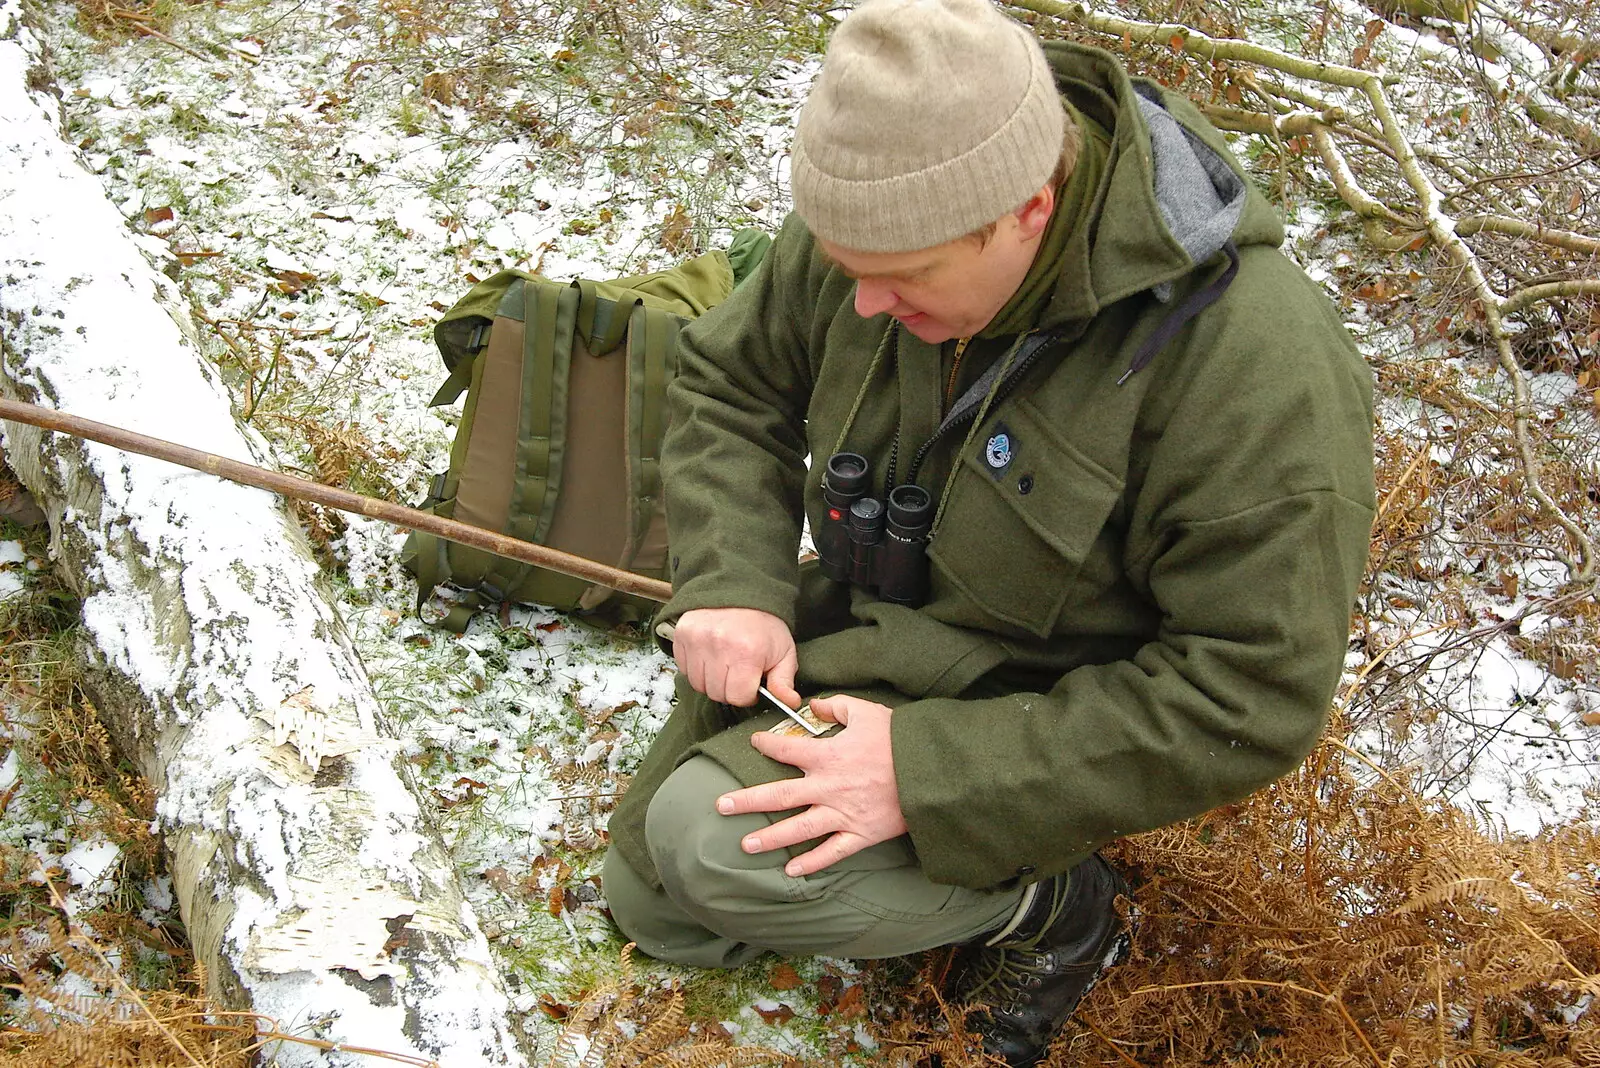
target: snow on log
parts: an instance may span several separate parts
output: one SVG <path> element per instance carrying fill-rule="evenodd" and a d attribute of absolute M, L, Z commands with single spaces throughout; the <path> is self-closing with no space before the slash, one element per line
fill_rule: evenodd
<path fill-rule="evenodd" d="M 405 764 L 302 538 L 279 499 L 155 460 L 15 424 L 4 424 L 6 455 L 48 512 L 57 563 L 82 597 L 89 685 L 112 732 L 159 792 L 158 815 L 191 941 L 223 1003 L 275 1017 L 286 1031 L 464 1066 L 523 1064 L 494 962 L 448 859 L 405 780 Z M 172 287 L 150 265 L 121 218 L 63 140 L 37 36 L 25 25 L 18 0 L 0 0 L 0 389 L 13 396 L 248 462 L 260 462 L 231 416 L 227 395 L 163 303 Z M 357 1055 L 285 1044 L 278 1064 L 369 1064 Z"/>

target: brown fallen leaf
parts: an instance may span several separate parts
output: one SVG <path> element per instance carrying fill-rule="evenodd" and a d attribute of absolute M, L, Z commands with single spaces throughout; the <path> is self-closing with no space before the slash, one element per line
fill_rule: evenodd
<path fill-rule="evenodd" d="M 663 219 L 660 240 L 660 245 L 673 255 L 682 255 L 692 250 L 693 244 L 692 222 L 683 205 L 679 204 Z"/>
<path fill-rule="evenodd" d="M 785 962 L 776 965 L 769 974 L 768 983 L 774 990 L 785 991 L 798 988 L 803 985 L 803 981 L 792 965 Z"/>
<path fill-rule="evenodd" d="M 314 275 L 309 273 L 285 269 L 272 272 L 278 283 L 276 289 L 286 295 L 295 295 L 318 282 L 318 278 Z"/>
<path fill-rule="evenodd" d="M 846 1020 L 855 1019 L 865 1015 L 866 1009 L 863 986 L 853 985 L 844 989 L 834 1006 L 834 1010 L 839 1017 Z"/>
<path fill-rule="evenodd" d="M 456 80 L 453 74 L 442 72 L 431 72 L 423 76 L 421 91 L 423 96 L 446 106 L 451 106 L 457 102 L 456 91 Z"/>
<path fill-rule="evenodd" d="M 516 888 L 515 882 L 505 868 L 497 866 L 482 872 L 482 878 L 500 892 L 508 895 L 513 894 Z"/>
<path fill-rule="evenodd" d="M 769 1010 L 756 1007 L 755 1010 L 767 1024 L 783 1024 L 795 1017 L 795 1012 L 787 1005 L 780 1002 L 775 1009 Z"/>
<path fill-rule="evenodd" d="M 602 726 L 611 720 L 614 716 L 637 707 L 639 703 L 635 700 L 628 700 L 604 712 L 592 722 L 595 727 Z"/>
<path fill-rule="evenodd" d="M 817 981 L 816 986 L 818 998 L 817 1011 L 819 1015 L 828 1015 L 834 1010 L 836 1002 L 842 993 L 843 982 L 840 977 L 833 975 L 825 975 Z"/>

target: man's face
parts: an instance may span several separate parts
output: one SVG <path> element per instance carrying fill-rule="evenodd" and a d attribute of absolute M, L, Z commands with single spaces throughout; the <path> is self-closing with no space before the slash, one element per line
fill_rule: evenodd
<path fill-rule="evenodd" d="M 922 341 L 934 344 L 979 333 L 995 316 L 1018 289 L 1031 266 L 1054 203 L 1053 191 L 1047 188 L 1018 210 L 1001 218 L 987 242 L 968 236 L 926 249 L 900 253 L 859 252 L 818 239 L 820 249 L 843 273 L 856 280 L 855 311 L 866 319 L 886 312 Z"/>

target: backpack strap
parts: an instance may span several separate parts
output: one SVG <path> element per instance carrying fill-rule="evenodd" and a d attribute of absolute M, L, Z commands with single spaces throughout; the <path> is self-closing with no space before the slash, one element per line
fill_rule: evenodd
<path fill-rule="evenodd" d="M 523 416 L 518 432 L 514 493 L 508 535 L 540 544 L 546 539 L 559 493 L 568 408 L 568 380 L 572 345 L 578 319 L 580 294 L 574 287 L 529 281 L 523 288 L 525 330 L 522 375 Z M 519 586 L 534 566 L 495 556 L 473 594 L 485 605 L 504 600 Z"/>
<path fill-rule="evenodd" d="M 535 285 L 536 299 L 528 305 L 524 366 L 524 392 L 527 423 L 519 439 L 518 475 L 519 499 L 513 511 L 517 516 L 509 533 L 524 540 L 542 543 L 547 536 L 560 486 L 568 410 L 568 386 L 571 354 L 578 318 L 580 295 L 572 286 Z"/>
<path fill-rule="evenodd" d="M 637 489 L 640 503 L 654 500 L 661 492 L 660 456 L 666 421 L 666 389 L 669 355 L 675 352 L 680 320 L 669 314 L 641 309 L 634 314 L 641 337 L 643 381 L 639 434 L 640 477 Z"/>
<path fill-rule="evenodd" d="M 630 502 L 630 535 L 620 567 L 633 568 L 639 553 L 651 539 L 651 525 L 661 513 L 656 504 L 662 492 L 661 452 L 666 423 L 666 384 L 675 369 L 677 336 L 684 320 L 668 312 L 641 306 L 632 310 L 627 353 L 630 364 L 627 423 L 627 458 Z"/>
<path fill-rule="evenodd" d="M 477 362 L 476 357 L 488 344 L 491 322 L 479 318 L 474 321 L 464 343 L 465 355 L 453 365 L 448 377 L 427 404 L 431 407 L 453 403 L 471 384 Z"/>

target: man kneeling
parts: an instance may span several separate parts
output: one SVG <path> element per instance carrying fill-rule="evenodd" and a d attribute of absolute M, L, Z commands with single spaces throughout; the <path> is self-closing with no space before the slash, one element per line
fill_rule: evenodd
<path fill-rule="evenodd" d="M 1293 768 L 1318 738 L 1343 657 L 1373 511 L 1370 375 L 1322 292 L 1276 250 L 1282 225 L 1195 109 L 1090 47 L 1038 41 L 985 0 L 868 0 L 838 27 L 799 122 L 791 159 L 795 208 L 761 267 L 729 300 L 684 330 L 663 458 L 675 594 L 658 619 L 673 624 L 679 701 L 613 820 L 604 882 L 615 919 L 646 954 L 703 967 L 734 967 L 764 952 L 873 958 L 961 944 L 954 996 L 993 1006 L 977 1023 L 988 1050 L 1015 1066 L 1035 1064 L 1095 979 L 1127 948 L 1115 900 L 1128 886 L 1095 851 L 1103 844 L 1235 801 Z M 806 696 L 828 733 L 771 732 L 785 717 L 755 703 L 760 683 L 793 708 Z M 796 564 L 803 519 L 808 519 L 823 559 Z"/>

